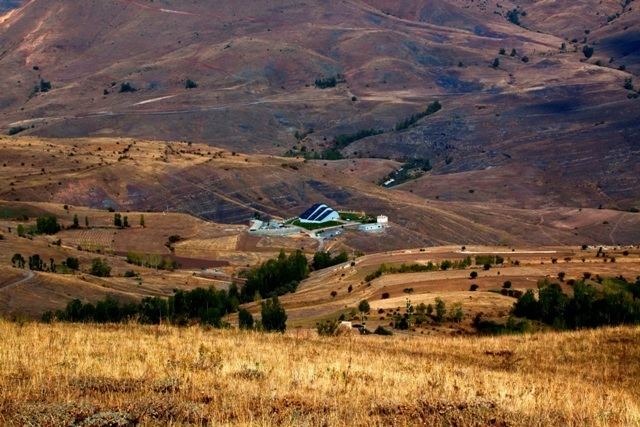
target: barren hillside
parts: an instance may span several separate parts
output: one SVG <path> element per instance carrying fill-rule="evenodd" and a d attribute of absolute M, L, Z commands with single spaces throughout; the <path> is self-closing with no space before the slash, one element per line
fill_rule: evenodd
<path fill-rule="evenodd" d="M 566 5 L 555 2 L 433 1 L 412 0 L 392 3 L 374 0 L 310 2 L 248 0 L 214 5 L 205 1 L 76 1 L 32 0 L 0 21 L 0 125 L 7 131 L 55 137 L 126 136 L 158 140 L 190 140 L 235 151 L 281 155 L 293 148 L 318 153 L 330 146 L 334 136 L 372 128 L 386 131 L 340 149 L 345 157 L 390 158 L 400 161 L 416 158 L 429 160 L 434 170 L 416 185 L 416 194 L 456 201 L 465 200 L 475 182 L 484 193 L 496 190 L 491 181 L 500 180 L 502 193 L 489 199 L 518 207 L 553 206 L 637 208 L 640 190 L 637 184 L 640 102 L 624 84 L 638 73 L 638 14 L 634 1 L 623 7 L 617 2 L 585 0 Z M 391 131 L 396 123 L 420 111 L 437 99 L 444 109 L 403 131 Z M 456 183 L 443 195 L 431 191 L 452 174 Z M 320 89 L 313 82 L 337 76 L 336 86 Z M 587 59 L 584 48 L 594 49 Z M 187 89 L 187 79 L 197 86 Z M 295 132 L 305 136 L 297 142 Z M 501 177 L 515 170 L 506 181 Z"/>

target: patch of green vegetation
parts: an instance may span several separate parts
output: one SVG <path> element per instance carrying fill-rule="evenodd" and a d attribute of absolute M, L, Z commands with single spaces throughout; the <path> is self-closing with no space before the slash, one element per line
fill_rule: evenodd
<path fill-rule="evenodd" d="M 325 89 L 334 87 L 338 84 L 343 83 L 346 81 L 343 75 L 337 74 L 336 76 L 332 76 L 324 78 L 316 79 L 314 83 L 315 87 L 321 89 Z"/>
<path fill-rule="evenodd" d="M 403 166 L 387 175 L 380 181 L 380 185 L 387 188 L 390 188 L 418 178 L 422 176 L 427 172 L 432 169 L 429 159 L 412 159 L 402 165 Z"/>
<path fill-rule="evenodd" d="M 336 221 L 330 221 L 322 223 L 317 224 L 315 223 L 303 223 L 298 219 L 294 221 L 293 220 L 292 224 L 299 227 L 304 228 L 311 231 L 312 230 L 317 230 L 332 227 L 341 225 L 341 223 Z"/>
<path fill-rule="evenodd" d="M 13 126 L 15 127 L 11 127 L 8 131 L 8 135 L 11 136 L 16 135 L 28 129 L 27 127 L 21 126 Z"/>
<path fill-rule="evenodd" d="M 364 224 L 369 223 L 375 223 L 377 219 L 372 216 L 365 213 L 340 212 L 339 212 L 340 219 L 346 221 L 359 222 Z"/>
<path fill-rule="evenodd" d="M 395 130 L 399 131 L 407 129 L 412 126 L 416 123 L 421 119 L 427 116 L 434 114 L 439 111 L 442 107 L 439 101 L 434 101 L 423 111 L 415 114 L 399 122 L 395 126 Z"/>
<path fill-rule="evenodd" d="M 162 270 L 173 270 L 179 267 L 178 263 L 170 258 L 155 254 L 144 254 L 129 252 L 127 255 L 127 262 L 135 265 Z"/>

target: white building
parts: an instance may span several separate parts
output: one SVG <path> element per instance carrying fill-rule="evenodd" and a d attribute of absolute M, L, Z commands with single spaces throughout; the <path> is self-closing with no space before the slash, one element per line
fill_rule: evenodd
<path fill-rule="evenodd" d="M 376 223 L 361 224 L 358 228 L 359 231 L 368 232 L 381 232 L 385 230 L 388 225 L 388 217 L 383 215 L 379 215 L 377 219 Z"/>
<path fill-rule="evenodd" d="M 331 208 L 324 204 L 314 204 L 314 205 L 302 214 L 301 214 L 299 218 L 300 222 L 305 223 L 312 223 L 319 224 L 328 222 L 332 221 L 336 221 L 340 219 L 339 213 Z"/>

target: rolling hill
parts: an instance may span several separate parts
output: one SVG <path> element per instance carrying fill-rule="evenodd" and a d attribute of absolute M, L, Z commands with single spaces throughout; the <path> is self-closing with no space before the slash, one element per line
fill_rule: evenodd
<path fill-rule="evenodd" d="M 189 140 L 239 152 L 282 155 L 291 150 L 317 154 L 332 146 L 333 137 L 371 128 L 385 131 L 339 148 L 346 158 L 428 159 L 434 169 L 409 187 L 418 195 L 452 201 L 468 201 L 470 188 L 486 194 L 488 201 L 519 207 L 637 208 L 640 198 L 638 148 L 640 102 L 633 91 L 623 86 L 639 72 L 638 15 L 635 3 L 580 1 L 567 6 L 548 2 L 520 1 L 510 2 L 449 0 L 390 2 L 366 0 L 312 2 L 248 0 L 240 3 L 212 5 L 204 1 L 77 1 L 31 0 L 0 20 L 0 125 L 7 131 L 50 137 L 123 136 L 156 140 Z M 421 111 L 437 99 L 443 109 L 403 130 L 394 130 L 395 124 Z M 314 82 L 336 77 L 336 87 L 319 88 Z M 450 179 L 455 183 L 442 195 L 433 191 Z M 588 59 L 584 53 L 586 48 L 594 48 Z"/>

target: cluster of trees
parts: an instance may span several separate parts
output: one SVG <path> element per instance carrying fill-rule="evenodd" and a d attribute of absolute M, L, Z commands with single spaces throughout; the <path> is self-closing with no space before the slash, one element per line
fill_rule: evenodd
<path fill-rule="evenodd" d="M 31 271 L 46 271 L 54 273 L 59 272 L 59 270 L 64 273 L 72 270 L 74 271 L 80 269 L 80 264 L 78 259 L 74 257 L 69 257 L 62 262 L 60 266 L 56 264 L 55 260 L 52 258 L 49 259 L 49 263 L 45 263 L 44 259 L 39 254 L 35 254 L 28 257 L 28 261 L 18 252 L 11 257 L 11 262 L 14 267 L 22 269 L 27 265 Z"/>
<path fill-rule="evenodd" d="M 130 227 L 129 221 L 128 220 L 128 216 L 125 215 L 124 217 L 119 213 L 115 213 L 114 216 L 114 226 L 121 228 L 126 228 Z"/>
<path fill-rule="evenodd" d="M 464 314 L 461 303 L 452 304 L 448 310 L 446 304 L 441 298 L 436 298 L 434 304 L 425 305 L 423 302 L 416 307 L 412 306 L 411 300 L 407 300 L 405 314 L 400 314 L 399 312 L 395 313 L 393 320 L 393 327 L 400 330 L 406 330 L 415 325 L 419 326 L 429 322 L 437 323 L 438 324 L 447 321 L 458 323 L 462 321 Z"/>
<path fill-rule="evenodd" d="M 395 126 L 395 130 L 398 131 L 404 130 L 412 126 L 418 121 L 423 118 L 439 111 L 442 107 L 439 101 L 435 101 L 428 106 L 424 111 L 417 113 L 399 122 Z"/>
<path fill-rule="evenodd" d="M 172 259 L 168 257 L 163 257 L 162 255 L 152 254 L 144 254 L 129 252 L 127 254 L 126 261 L 131 264 L 151 268 L 162 270 L 174 270 L 179 268 L 179 263 Z"/>
<path fill-rule="evenodd" d="M 539 321 L 560 329 L 592 328 L 601 326 L 640 323 L 640 278 L 634 283 L 627 282 L 624 278 L 604 279 L 601 283 L 585 280 L 576 281 L 573 286 L 573 295 L 566 295 L 558 283 L 551 283 L 547 278 L 538 284 L 539 290 L 537 299 L 532 289 L 525 292 L 514 305 L 513 312 L 515 316 Z"/>
<path fill-rule="evenodd" d="M 343 263 L 348 261 L 348 256 L 347 252 L 343 251 L 334 257 L 327 251 L 320 251 L 315 253 L 312 263 L 312 267 L 314 270 L 318 270 L 326 268 Z"/>
<path fill-rule="evenodd" d="M 368 282 L 380 277 L 384 274 L 413 273 L 416 272 L 426 272 L 442 270 L 457 269 L 463 269 L 469 267 L 472 262 L 471 257 L 467 257 L 461 260 L 457 260 L 453 261 L 449 260 L 444 260 L 439 264 L 431 262 L 431 261 L 426 264 L 420 264 L 416 263 L 412 264 L 402 264 L 399 266 L 391 266 L 383 264 L 375 271 L 365 277 L 365 281 Z"/>
<path fill-rule="evenodd" d="M 316 88 L 323 89 L 335 87 L 339 83 L 343 83 L 345 80 L 343 75 L 339 74 L 338 75 L 325 78 L 316 79 L 314 83 Z"/>
<path fill-rule="evenodd" d="M 336 136 L 333 141 L 334 145 L 334 149 L 341 149 L 346 147 L 352 143 L 361 139 L 371 136 L 378 135 L 385 132 L 382 130 L 372 128 L 370 129 L 364 129 L 354 133 L 350 134 L 341 134 Z"/>
<path fill-rule="evenodd" d="M 240 298 L 242 302 L 248 302 L 256 299 L 269 298 L 282 295 L 296 290 L 300 281 L 309 276 L 309 265 L 306 257 L 299 249 L 288 256 L 282 250 L 277 259 L 272 259 L 250 270 L 246 274 L 246 282 L 242 289 Z"/>
<path fill-rule="evenodd" d="M 55 234 L 61 230 L 61 227 L 58 222 L 56 217 L 51 215 L 43 216 L 37 218 L 36 223 L 36 227 L 35 232 L 38 234 L 45 234 L 50 235 Z"/>
<path fill-rule="evenodd" d="M 238 310 L 240 298 L 237 286 L 233 283 L 227 291 L 213 288 L 198 288 L 188 291 L 176 290 L 173 296 L 167 298 L 157 297 L 147 297 L 138 302 L 121 302 L 109 295 L 95 304 L 82 302 L 78 299 L 71 300 L 64 310 L 50 311 L 43 314 L 42 321 L 49 322 L 54 320 L 71 322 L 119 323 L 133 321 L 145 324 L 169 323 L 181 326 L 197 323 L 217 327 L 228 327 L 228 323 L 223 320 L 226 315 L 239 311 L 240 326 L 243 330 L 256 328 L 268 331 L 285 332 L 287 316 L 277 297 L 262 302 L 261 311 L 262 319 L 260 323 L 254 322 L 253 316 L 245 309 Z"/>

